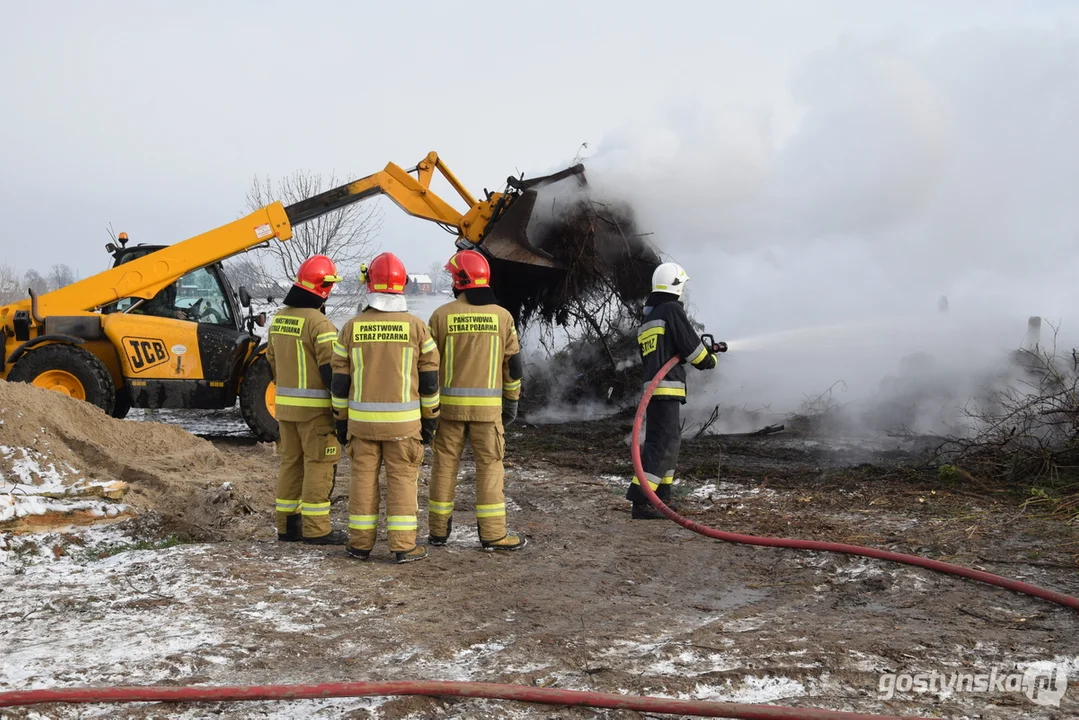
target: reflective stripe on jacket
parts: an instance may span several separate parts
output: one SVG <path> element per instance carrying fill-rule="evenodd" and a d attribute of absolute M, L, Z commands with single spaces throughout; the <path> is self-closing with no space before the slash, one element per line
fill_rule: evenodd
<path fill-rule="evenodd" d="M 319 372 L 319 366 L 330 364 L 333 355 L 332 347 L 338 331 L 331 321 L 318 309 L 285 306 L 275 315 L 269 328 L 267 344 L 267 358 L 273 371 L 275 386 L 275 415 L 278 420 L 303 421 L 312 419 L 323 413 L 329 413 L 331 405 L 330 391 L 325 386 Z"/>
<path fill-rule="evenodd" d="M 655 391 L 654 396 L 657 400 L 677 400 L 682 403 L 686 403 L 686 373 L 684 365 L 687 361 L 696 366 L 708 358 L 710 353 L 701 342 L 690 322 L 681 303 L 672 299 L 646 309 L 645 321 L 639 326 L 637 338 L 643 366 L 643 381 L 642 390 L 647 387 L 665 363 L 674 355 L 679 355 L 683 361 L 668 372 Z"/>
<path fill-rule="evenodd" d="M 502 307 L 494 304 L 472 305 L 463 294 L 456 299 L 436 309 L 429 320 L 430 331 L 439 348 L 441 359 L 441 416 L 451 420 L 464 421 L 491 422 L 501 419 L 503 398 L 516 401 L 520 398 L 521 381 L 510 376 L 509 359 L 521 351 L 512 315 Z"/>
<path fill-rule="evenodd" d="M 349 420 L 349 431 L 354 436 L 370 440 L 388 440 L 420 436 L 420 417 L 437 417 L 439 410 L 439 394 L 434 378 L 439 366 L 439 353 L 427 327 L 421 319 L 406 312 L 386 312 L 369 308 L 344 324 L 333 346 L 333 405 L 336 418 Z M 424 373 L 430 373 L 431 386 L 427 392 L 421 387 Z"/>

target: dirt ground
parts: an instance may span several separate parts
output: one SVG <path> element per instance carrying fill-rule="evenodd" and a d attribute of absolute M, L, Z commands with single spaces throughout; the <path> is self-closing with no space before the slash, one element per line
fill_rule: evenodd
<path fill-rule="evenodd" d="M 508 431 L 507 498 L 512 526 L 529 534 L 530 545 L 517 555 L 479 552 L 468 462 L 463 468 L 452 542 L 421 563 L 394 565 L 382 540 L 369 563 L 348 559 L 341 549 L 276 543 L 272 525 L 273 449 L 232 436 L 235 419 L 225 412 L 190 425 L 211 440 L 182 439 L 202 457 L 186 471 L 165 453 L 143 467 L 111 467 L 131 484 L 128 502 L 140 507 L 137 518 L 73 536 L 55 533 L 6 537 L 0 601 L 0 689 L 97 684 L 187 683 L 238 684 L 419 679 L 485 680 L 555 687 L 950 718 L 1079 718 L 1079 615 L 1046 602 L 919 569 L 846 556 L 730 545 L 697 536 L 667 521 L 631 521 L 622 493 L 629 476 L 627 417 L 577 425 L 515 426 Z M 762 438 L 704 438 L 684 444 L 676 495 L 685 515 L 711 526 L 751 533 L 841 541 L 922 554 L 1079 595 L 1079 533 L 1074 519 L 1054 516 L 1007 489 L 945 486 L 896 441 L 813 440 L 781 434 Z M 315 717 L 320 718 L 640 718 L 636 713 L 419 698 L 200 705 L 60 706 L 0 711 L 1 718 Z M 1038 662 L 1064 665 L 1073 684 L 1058 707 L 1034 705 L 1022 692 L 881 695 L 881 673 L 1009 670 Z M 344 464 L 333 497 L 334 522 L 345 526 L 348 464 Z M 421 488 L 421 534 L 428 468 L 425 463 Z M 73 450 L 71 463 L 93 466 Z"/>

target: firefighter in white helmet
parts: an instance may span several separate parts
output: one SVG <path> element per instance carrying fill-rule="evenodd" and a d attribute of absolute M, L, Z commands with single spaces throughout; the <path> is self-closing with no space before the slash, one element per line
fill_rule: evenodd
<path fill-rule="evenodd" d="M 666 374 L 656 390 L 646 412 L 646 434 L 641 456 L 646 481 L 664 503 L 669 504 L 680 440 L 680 406 L 686 402 L 686 361 L 701 370 L 713 369 L 717 363 L 715 352 L 725 350 L 723 343 L 708 348 L 696 334 L 682 305 L 682 297 L 689 277 L 681 266 L 674 263 L 663 263 L 655 269 L 652 279 L 652 291 L 646 303 L 644 321 L 638 331 L 638 341 L 643 365 L 644 387 L 648 386 L 664 364 L 677 354 L 683 360 Z M 642 479 L 634 475 L 625 497 L 632 502 L 632 519 L 655 519 L 664 517 L 649 502 L 640 485 Z"/>

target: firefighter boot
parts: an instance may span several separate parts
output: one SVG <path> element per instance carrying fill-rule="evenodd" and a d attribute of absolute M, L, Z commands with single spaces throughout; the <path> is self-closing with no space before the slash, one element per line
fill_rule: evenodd
<path fill-rule="evenodd" d="M 278 533 L 278 541 L 289 542 L 299 541 L 303 539 L 302 530 L 302 517 L 299 513 L 286 516 L 286 529 L 285 533 Z"/>
<path fill-rule="evenodd" d="M 662 519 L 666 517 L 651 504 L 646 502 L 642 503 L 634 502 L 632 506 L 631 519 Z"/>
<path fill-rule="evenodd" d="M 421 545 L 416 545 L 411 550 L 405 551 L 399 551 L 395 553 L 397 563 L 402 564 L 412 562 L 426 558 L 428 555 L 427 548 Z"/>
<path fill-rule="evenodd" d="M 340 545 L 345 544 L 348 540 L 348 535 L 345 531 L 339 530 L 332 530 L 326 535 L 315 537 L 303 537 L 304 544 L 319 545 Z"/>
<path fill-rule="evenodd" d="M 524 548 L 527 544 L 527 540 L 525 536 L 517 532 L 512 531 L 508 531 L 505 537 L 494 541 L 481 541 L 482 548 L 485 552 L 504 551 L 516 551 Z"/>
<path fill-rule="evenodd" d="M 361 549 L 353 547 L 350 543 L 346 548 L 347 556 L 364 561 L 368 560 L 370 556 L 370 550 Z"/>
<path fill-rule="evenodd" d="M 452 532 L 452 515 L 445 521 L 445 535 L 439 535 L 429 534 L 428 542 L 431 546 L 442 547 L 448 545 L 448 540 Z"/>

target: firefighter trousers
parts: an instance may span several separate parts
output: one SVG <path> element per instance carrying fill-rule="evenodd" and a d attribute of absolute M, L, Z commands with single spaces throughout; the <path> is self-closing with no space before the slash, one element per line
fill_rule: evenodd
<path fill-rule="evenodd" d="M 504 469 L 503 462 L 505 447 L 504 431 L 501 420 L 493 422 L 466 422 L 442 418 L 432 444 L 432 469 L 429 490 L 429 519 L 430 535 L 447 537 L 453 511 L 459 465 L 466 439 L 470 440 L 476 464 L 476 513 L 480 540 L 485 541 L 497 541 L 507 536 L 507 525 L 504 492 Z"/>
<path fill-rule="evenodd" d="M 676 400 L 665 400 L 653 399 L 649 404 L 646 411 L 646 434 L 641 453 L 642 465 L 651 488 L 664 503 L 669 503 L 681 437 L 680 428 L 680 402 Z M 640 480 L 635 474 L 627 491 L 626 498 L 636 504 L 650 504 L 640 485 Z"/>
<path fill-rule="evenodd" d="M 281 460 L 276 492 L 276 521 L 278 534 L 287 534 L 287 517 L 300 513 L 302 517 L 303 537 L 308 538 L 321 537 L 330 534 L 330 497 L 333 487 L 340 448 L 335 435 L 332 416 L 328 411 L 323 415 L 304 421 L 279 421 L 280 437 L 276 447 Z"/>
<path fill-rule="evenodd" d="M 423 445 L 417 437 L 388 441 L 375 441 L 352 437 L 349 446 L 352 469 L 349 499 L 349 523 L 350 545 L 355 549 L 370 550 L 375 546 L 380 509 L 379 472 L 385 464 L 387 505 L 386 514 L 388 543 L 391 552 L 406 552 L 416 547 L 417 521 L 417 485 L 420 467 L 423 459 Z"/>

